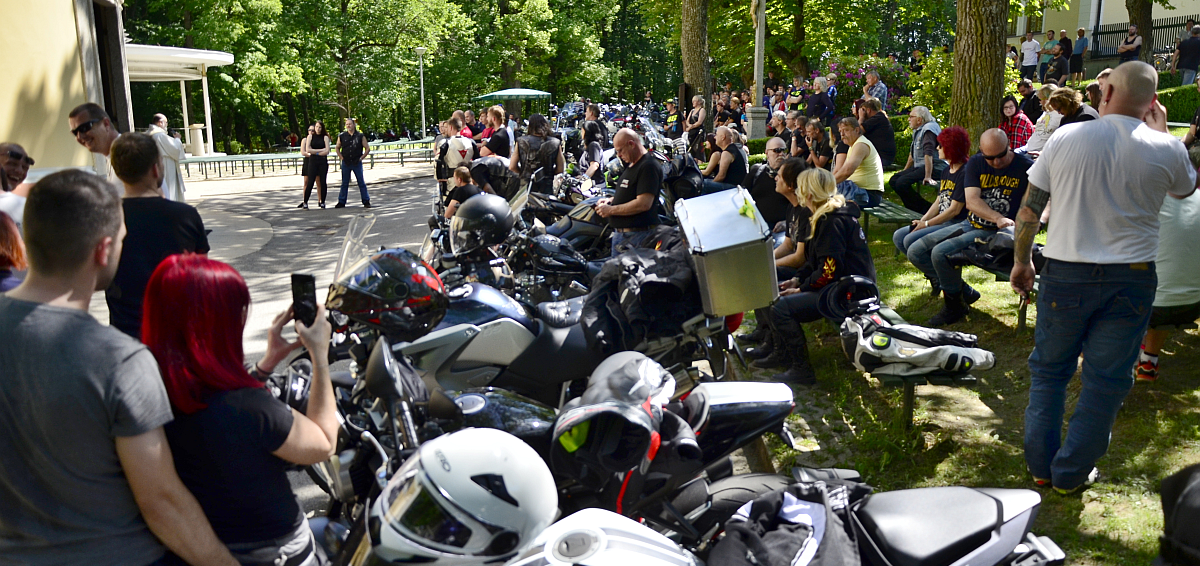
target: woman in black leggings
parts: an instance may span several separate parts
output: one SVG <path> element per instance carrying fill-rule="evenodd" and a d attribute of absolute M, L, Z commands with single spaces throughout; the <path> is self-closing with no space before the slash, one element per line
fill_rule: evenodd
<path fill-rule="evenodd" d="M 317 121 L 311 134 L 305 139 L 303 150 L 307 151 L 307 174 L 305 180 L 304 199 L 299 208 L 308 208 L 308 201 L 311 195 L 314 182 L 318 185 L 319 208 L 325 208 L 325 203 L 327 192 L 328 155 L 330 152 L 331 142 L 322 121 Z"/>

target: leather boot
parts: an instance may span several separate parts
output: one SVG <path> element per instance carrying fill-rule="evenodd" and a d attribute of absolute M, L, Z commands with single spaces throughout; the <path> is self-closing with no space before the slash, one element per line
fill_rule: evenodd
<path fill-rule="evenodd" d="M 814 385 L 816 381 L 815 373 L 810 363 L 806 339 L 803 329 L 799 324 L 795 324 L 796 333 L 789 336 L 779 347 L 788 349 L 791 360 L 790 366 L 785 372 L 777 374 L 771 377 L 771 381 L 799 385 Z"/>
<path fill-rule="evenodd" d="M 944 292 L 944 306 L 942 310 L 931 318 L 928 322 L 928 326 L 933 327 L 939 327 L 955 323 L 965 318 L 970 309 L 964 301 L 963 292 L 961 292 L 954 294 L 948 292 Z"/>
<path fill-rule="evenodd" d="M 942 291 L 937 281 L 930 279 L 929 282 L 931 285 L 931 290 L 930 295 L 935 298 L 941 296 Z"/>
<path fill-rule="evenodd" d="M 971 305 L 978 301 L 981 297 L 981 293 L 964 282 L 963 291 L 963 300 L 966 305 Z"/>
<path fill-rule="evenodd" d="M 765 339 L 761 345 L 749 348 L 744 351 L 744 357 L 754 360 L 759 360 L 767 357 L 775 352 L 775 341 L 773 333 L 768 330 L 765 333 Z"/>
<path fill-rule="evenodd" d="M 748 344 L 760 344 L 766 341 L 770 330 L 769 319 L 770 313 L 769 308 L 754 309 L 756 321 L 756 327 L 754 331 L 750 333 L 736 336 L 739 343 Z"/>

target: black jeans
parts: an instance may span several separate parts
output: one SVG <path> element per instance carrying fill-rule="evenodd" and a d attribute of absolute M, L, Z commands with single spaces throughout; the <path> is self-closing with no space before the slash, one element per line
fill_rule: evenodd
<path fill-rule="evenodd" d="M 924 214 L 932 204 L 922 197 L 919 188 L 913 188 L 924 180 L 925 172 L 925 166 L 922 161 L 911 168 L 895 173 L 889 182 L 892 189 L 902 200 L 905 207 L 915 212 Z M 933 179 L 938 179 L 948 165 L 943 161 L 935 159 L 933 163 Z"/>

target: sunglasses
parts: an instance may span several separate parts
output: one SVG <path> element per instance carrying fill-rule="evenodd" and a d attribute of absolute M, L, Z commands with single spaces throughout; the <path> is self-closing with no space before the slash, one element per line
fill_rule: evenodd
<path fill-rule="evenodd" d="M 766 151 L 779 154 L 784 153 L 788 151 L 786 148 L 775 148 L 773 149 L 769 149 Z"/>
<path fill-rule="evenodd" d="M 24 161 L 26 165 L 31 167 L 35 165 L 35 161 L 27 155 L 20 152 L 16 150 L 8 150 L 7 153 L 8 158 L 15 160 L 19 162 Z"/>
<path fill-rule="evenodd" d="M 997 155 L 991 156 L 983 154 L 984 160 L 990 161 L 1005 158 L 1008 154 L 1009 150 L 1007 147 L 1002 153 Z"/>
<path fill-rule="evenodd" d="M 80 135 L 88 133 L 96 124 L 102 121 L 102 119 L 93 119 L 88 121 L 81 124 L 72 130 L 71 129 L 71 134 L 76 137 Z"/>

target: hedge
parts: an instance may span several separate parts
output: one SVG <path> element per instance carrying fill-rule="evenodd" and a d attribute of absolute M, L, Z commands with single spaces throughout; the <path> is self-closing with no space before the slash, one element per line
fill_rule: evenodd
<path fill-rule="evenodd" d="M 745 146 L 748 154 L 752 156 L 756 154 L 765 154 L 765 146 L 770 137 L 763 138 L 751 139 L 746 142 Z"/>
<path fill-rule="evenodd" d="M 1200 107 L 1200 93 L 1195 86 L 1188 85 L 1158 91 L 1158 99 L 1167 109 L 1167 121 L 1174 122 L 1190 123 L 1195 114 L 1197 107 Z"/>
<path fill-rule="evenodd" d="M 766 156 L 764 152 L 760 154 L 750 154 L 748 160 L 748 164 L 752 165 L 766 162 Z"/>

